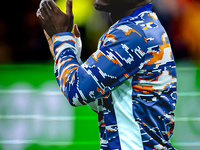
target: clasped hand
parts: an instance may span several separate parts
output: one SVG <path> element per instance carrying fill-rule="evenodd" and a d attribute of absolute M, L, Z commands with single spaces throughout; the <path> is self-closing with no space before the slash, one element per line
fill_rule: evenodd
<path fill-rule="evenodd" d="M 63 13 L 55 3 L 53 0 L 42 0 L 40 4 L 40 8 L 37 11 L 37 16 L 40 23 L 43 28 L 50 37 L 51 37 L 55 34 L 63 32 L 72 32 L 73 26 L 73 21 L 74 19 L 72 9 L 72 0 L 67 0 L 66 4 L 67 12 L 65 13 Z"/>
<path fill-rule="evenodd" d="M 77 25 L 74 25 L 74 30 L 73 27 L 73 19 L 72 4 L 72 0 L 67 0 L 66 5 L 66 10 L 67 10 L 66 14 L 62 12 L 53 0 L 42 0 L 40 4 L 40 8 L 38 9 L 36 14 L 40 23 L 44 30 L 44 33 L 49 45 L 50 51 L 53 57 L 55 57 L 53 49 L 52 35 L 63 32 L 71 32 L 73 28 L 73 31 L 76 37 L 80 38 L 80 33 Z M 79 53 L 81 53 L 81 49 L 82 48 L 79 48 L 80 50 L 77 51 L 80 51 Z"/>

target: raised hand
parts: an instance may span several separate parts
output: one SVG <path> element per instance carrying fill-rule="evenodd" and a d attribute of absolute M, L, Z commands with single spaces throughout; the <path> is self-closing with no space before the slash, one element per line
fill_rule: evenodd
<path fill-rule="evenodd" d="M 41 25 L 48 35 L 51 37 L 55 34 L 63 32 L 71 32 L 73 28 L 73 19 L 72 4 L 72 0 L 67 0 L 66 4 L 67 12 L 65 13 L 63 13 L 55 3 L 53 0 L 42 0 L 40 7 L 37 12 L 37 16 Z"/>

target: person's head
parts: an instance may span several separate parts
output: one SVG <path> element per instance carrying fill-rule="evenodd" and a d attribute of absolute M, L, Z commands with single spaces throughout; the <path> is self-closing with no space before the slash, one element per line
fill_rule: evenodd
<path fill-rule="evenodd" d="M 122 10 L 130 9 L 135 7 L 144 5 L 145 4 L 151 3 L 154 0 L 96 0 L 95 4 L 94 5 L 95 9 L 101 11 L 109 12 L 116 11 L 119 9 L 124 9 Z"/>

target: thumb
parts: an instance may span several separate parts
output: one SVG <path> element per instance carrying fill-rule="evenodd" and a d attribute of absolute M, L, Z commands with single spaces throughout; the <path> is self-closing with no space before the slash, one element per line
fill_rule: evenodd
<path fill-rule="evenodd" d="M 47 34 L 45 30 L 43 30 L 44 32 L 44 34 L 46 38 L 49 45 L 49 48 L 51 53 L 53 57 L 55 57 L 53 47 L 53 43 L 51 37 Z"/>
<path fill-rule="evenodd" d="M 70 13 L 68 14 L 73 15 L 72 8 L 72 0 L 67 0 L 66 3 L 66 13 Z"/>
<path fill-rule="evenodd" d="M 80 32 L 78 28 L 77 24 L 75 24 L 74 27 L 73 31 L 76 37 L 80 37 Z"/>

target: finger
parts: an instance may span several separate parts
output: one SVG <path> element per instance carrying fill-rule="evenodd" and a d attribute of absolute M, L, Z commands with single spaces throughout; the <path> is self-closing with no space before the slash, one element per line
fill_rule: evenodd
<path fill-rule="evenodd" d="M 40 9 L 44 11 L 42 13 L 44 12 L 47 18 L 51 13 L 52 11 L 51 12 L 52 9 L 50 5 L 47 3 L 50 1 L 43 1 L 42 5 L 41 3 L 41 8 Z M 44 15 L 43 17 L 45 17 Z M 42 15 L 43 15 L 44 14 L 42 14 Z"/>
<path fill-rule="evenodd" d="M 37 16 L 38 20 L 43 29 L 45 29 L 44 23 L 45 25 L 44 18 L 41 14 L 41 12 L 39 8 L 36 14 L 37 14 Z"/>
<path fill-rule="evenodd" d="M 36 14 L 39 22 L 43 28 L 43 20 L 44 18 L 41 14 L 41 13 L 40 9 L 38 9 Z"/>
<path fill-rule="evenodd" d="M 42 6 L 40 9 L 41 15 L 43 20 L 48 19 L 49 18 L 49 14 L 48 10 L 47 10 L 45 5 L 43 3 Z"/>
<path fill-rule="evenodd" d="M 51 9 L 53 8 L 50 6 L 51 1 L 52 2 L 54 1 L 50 0 L 41 0 L 40 4 L 39 5 L 40 9 L 41 8 L 43 3 L 46 2 L 47 2 L 48 7 Z"/>
<path fill-rule="evenodd" d="M 42 2 L 43 4 L 44 0 L 41 0 L 40 5 L 39 3 L 39 8 L 43 7 L 42 6 Z"/>
<path fill-rule="evenodd" d="M 74 27 L 73 31 L 76 37 L 80 37 L 80 32 L 78 28 L 77 24 L 75 24 Z"/>
<path fill-rule="evenodd" d="M 39 8 L 36 13 L 36 16 L 41 19 L 45 19 L 44 18 L 41 14 L 41 12 Z"/>
<path fill-rule="evenodd" d="M 50 5 L 51 1 L 47 1 L 47 5 L 50 10 L 52 10 L 52 7 Z"/>
<path fill-rule="evenodd" d="M 70 13 L 68 14 L 73 15 L 72 8 L 72 0 L 67 0 L 66 3 L 66 13 Z"/>
<path fill-rule="evenodd" d="M 52 10 L 59 9 L 59 8 L 53 0 L 48 0 L 48 3 L 47 3 Z"/>

